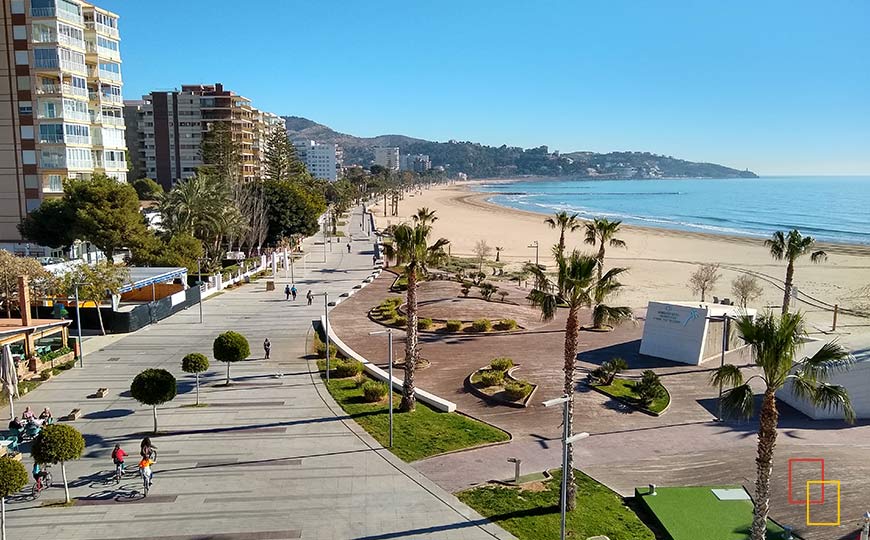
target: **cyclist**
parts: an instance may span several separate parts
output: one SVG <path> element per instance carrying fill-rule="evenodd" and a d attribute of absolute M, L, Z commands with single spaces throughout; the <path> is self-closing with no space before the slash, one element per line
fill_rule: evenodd
<path fill-rule="evenodd" d="M 119 444 L 116 444 L 112 452 L 112 459 L 115 466 L 116 477 L 119 482 L 123 475 L 124 459 L 128 454 L 121 448 Z"/>
<path fill-rule="evenodd" d="M 150 458 L 153 462 L 155 455 L 155 451 L 158 448 L 152 444 L 149 437 L 145 437 L 142 441 L 140 447 L 140 454 L 142 458 Z"/>
<path fill-rule="evenodd" d="M 140 475 L 142 476 L 144 482 L 146 482 L 146 488 L 151 486 L 153 483 L 153 473 L 151 469 L 151 465 L 155 462 L 149 457 L 143 457 L 139 464 Z"/>
<path fill-rule="evenodd" d="M 32 474 L 37 486 L 37 490 L 43 489 L 42 480 L 46 477 L 48 473 L 44 470 L 43 470 L 38 462 L 34 462 L 32 470 Z"/>

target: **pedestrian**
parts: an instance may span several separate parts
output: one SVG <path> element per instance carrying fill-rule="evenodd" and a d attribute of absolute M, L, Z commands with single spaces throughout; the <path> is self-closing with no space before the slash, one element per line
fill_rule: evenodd
<path fill-rule="evenodd" d="M 291 290 L 289 285 L 286 285 L 284 290 L 285 296 L 285 300 L 289 300 L 291 294 Z"/>
<path fill-rule="evenodd" d="M 309 306 L 312 305 L 313 297 L 312 291 L 310 290 L 309 290 L 306 296 L 307 298 L 307 302 Z"/>
<path fill-rule="evenodd" d="M 294 283 L 290 290 L 292 297 L 293 301 L 295 301 L 297 297 L 297 290 Z"/>
<path fill-rule="evenodd" d="M 377 254 L 374 254 L 373 257 L 373 265 L 375 265 L 377 261 Z"/>
<path fill-rule="evenodd" d="M 270 359 L 271 344 L 268 338 L 267 337 L 264 341 L 263 346 L 265 354 L 265 359 Z"/>
<path fill-rule="evenodd" d="M 351 246 L 349 242 L 347 245 L 347 251 L 349 255 L 351 252 Z"/>

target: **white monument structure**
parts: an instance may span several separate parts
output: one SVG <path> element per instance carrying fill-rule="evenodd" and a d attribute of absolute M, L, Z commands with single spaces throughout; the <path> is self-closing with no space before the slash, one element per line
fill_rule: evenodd
<path fill-rule="evenodd" d="M 660 358 L 691 365 L 700 365 L 705 359 L 720 355 L 722 351 L 723 317 L 736 318 L 745 315 L 754 317 L 757 310 L 730 305 L 694 302 L 649 302 L 640 350 L 641 354 Z M 728 350 L 743 346 L 736 333 L 732 333 Z"/>

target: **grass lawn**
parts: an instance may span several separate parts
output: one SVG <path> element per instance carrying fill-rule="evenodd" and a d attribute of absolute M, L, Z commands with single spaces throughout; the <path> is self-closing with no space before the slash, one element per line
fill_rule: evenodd
<path fill-rule="evenodd" d="M 412 413 L 402 413 L 397 410 L 402 397 L 394 392 L 394 445 L 391 451 L 404 461 L 411 462 L 449 451 L 467 448 L 483 444 L 508 440 L 508 433 L 460 414 L 439 412 L 418 401 L 416 410 Z M 332 378 L 327 387 L 333 397 L 347 414 L 386 448 L 389 442 L 389 426 L 388 403 L 386 397 L 381 403 L 368 403 L 364 401 L 362 392 L 353 378 L 340 379 Z"/>
<path fill-rule="evenodd" d="M 503 486 L 486 486 L 457 493 L 458 498 L 481 514 L 522 540 L 539 540 L 558 539 L 560 532 L 560 515 L 559 504 L 561 472 L 554 469 L 552 480 L 543 483 L 531 484 L 539 489 L 525 489 Z M 575 483 L 577 487 L 577 508 L 567 514 L 567 531 L 570 538 L 583 539 L 598 535 L 606 535 L 612 540 L 654 540 L 654 535 L 625 503 L 619 495 L 579 471 L 575 471 Z M 694 539 L 708 538 L 702 535 Z"/>
<path fill-rule="evenodd" d="M 596 385 L 595 388 L 612 397 L 621 398 L 642 409 L 639 403 L 637 395 L 634 390 L 634 385 L 636 381 L 620 378 L 616 378 L 611 385 Z M 670 399 L 669 393 L 663 397 L 655 399 L 649 408 L 650 412 L 661 413 L 668 406 Z"/>
<path fill-rule="evenodd" d="M 641 503 L 649 508 L 650 513 L 654 515 L 671 536 L 673 540 L 696 540 L 702 538 L 721 540 L 745 540 L 749 538 L 749 530 L 752 522 L 753 508 L 752 502 L 748 500 L 733 500 L 721 501 L 711 492 L 712 488 L 740 488 L 740 486 L 709 486 L 705 487 L 685 487 L 657 488 L 655 496 L 647 495 L 647 488 L 639 488 L 636 492 Z M 767 530 L 769 539 L 778 539 L 783 529 L 769 521 Z"/>

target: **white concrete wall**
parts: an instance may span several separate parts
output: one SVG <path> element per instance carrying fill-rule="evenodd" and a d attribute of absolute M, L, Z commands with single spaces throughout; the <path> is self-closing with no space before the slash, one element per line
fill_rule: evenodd
<path fill-rule="evenodd" d="M 646 355 L 691 365 L 699 365 L 703 359 L 703 351 L 707 329 L 707 310 L 702 307 L 693 307 L 657 302 L 649 302 L 645 321 L 640 353 Z"/>

